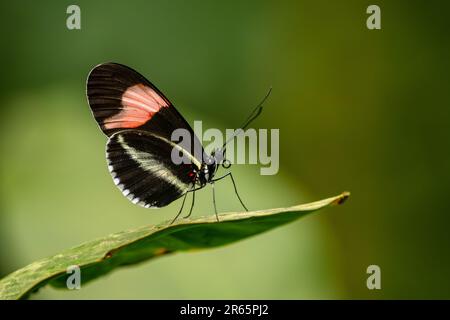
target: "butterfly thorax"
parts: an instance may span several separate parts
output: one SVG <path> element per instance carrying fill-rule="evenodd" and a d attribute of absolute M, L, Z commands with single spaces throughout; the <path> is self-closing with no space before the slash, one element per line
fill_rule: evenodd
<path fill-rule="evenodd" d="M 211 182 L 214 177 L 217 167 L 214 157 L 208 157 L 202 164 L 201 168 L 197 173 L 197 181 L 202 187 L 206 185 L 207 183 Z"/>

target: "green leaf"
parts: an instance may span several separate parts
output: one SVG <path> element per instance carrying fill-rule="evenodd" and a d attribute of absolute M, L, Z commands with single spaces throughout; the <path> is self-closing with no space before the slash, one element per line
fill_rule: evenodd
<path fill-rule="evenodd" d="M 50 258 L 42 259 L 12 273 L 0 281 L 0 299 L 18 299 L 26 297 L 48 283 L 55 287 L 65 288 L 68 275 L 66 271 L 69 266 L 78 265 L 81 269 L 81 275 L 82 285 L 119 267 L 135 264 L 140 262 L 176 252 L 211 248 L 232 243 L 269 230 L 297 219 L 309 213 L 331 205 L 343 203 L 349 196 L 349 192 L 345 192 L 340 195 L 312 203 L 285 208 L 280 208 L 249 212 L 225 213 L 219 215 L 219 223 L 214 215 L 189 219 L 181 219 L 172 224 L 166 222 L 156 226 L 145 226 L 130 230 L 112 234 L 67 250 Z"/>

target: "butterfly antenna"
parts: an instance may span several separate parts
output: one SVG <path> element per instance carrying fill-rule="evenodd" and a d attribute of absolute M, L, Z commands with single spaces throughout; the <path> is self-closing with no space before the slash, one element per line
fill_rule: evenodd
<path fill-rule="evenodd" d="M 244 122 L 235 132 L 223 145 L 220 151 L 224 154 L 226 147 L 226 145 L 238 135 L 246 129 L 250 124 L 252 122 L 261 114 L 263 107 L 263 105 L 270 95 L 272 90 L 272 87 L 270 87 L 264 98 L 262 100 L 252 111 L 245 121 Z"/>
<path fill-rule="evenodd" d="M 245 121 L 240 127 L 243 130 L 247 128 L 250 123 L 254 120 L 260 115 L 262 111 L 263 105 L 270 95 L 272 90 L 272 87 L 270 87 L 268 91 L 262 100 L 254 109 Z"/>

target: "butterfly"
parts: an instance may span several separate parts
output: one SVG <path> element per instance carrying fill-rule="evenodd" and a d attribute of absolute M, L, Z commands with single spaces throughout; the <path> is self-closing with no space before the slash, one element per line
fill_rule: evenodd
<path fill-rule="evenodd" d="M 178 218 L 182 211 L 188 194 L 192 193 L 192 201 L 189 213 L 186 217 L 191 215 L 195 200 L 195 192 L 208 184 L 212 185 L 214 209 L 218 220 L 215 198 L 214 182 L 230 176 L 236 194 L 243 208 L 248 211 L 237 191 L 236 184 L 231 172 L 216 179 L 216 174 L 220 165 L 228 169 L 231 163 L 224 158 L 227 141 L 222 148 L 214 151 L 210 155 L 206 154 L 198 138 L 188 123 L 161 91 L 143 76 L 134 70 L 124 65 L 116 63 L 105 63 L 96 66 L 90 71 L 87 81 L 87 99 L 93 115 L 101 130 L 108 138 L 106 146 L 106 156 L 109 170 L 115 184 L 126 197 L 135 204 L 148 208 L 158 208 L 166 206 L 175 200 L 183 197 L 182 205 L 173 222 Z M 172 140 L 172 133 L 178 129 L 183 129 L 190 134 L 189 146 L 200 146 L 200 152 L 194 153 L 190 149 Z M 253 111 L 241 128 L 242 130 L 262 112 L 262 102 Z M 181 163 L 173 162 L 173 149 L 184 159 Z"/>

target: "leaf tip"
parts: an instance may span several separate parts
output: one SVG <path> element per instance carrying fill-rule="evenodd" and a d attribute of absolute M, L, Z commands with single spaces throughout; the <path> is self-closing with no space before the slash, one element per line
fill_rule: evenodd
<path fill-rule="evenodd" d="M 339 196 L 338 197 L 333 203 L 333 205 L 342 205 L 349 197 L 351 193 L 347 191 L 344 192 Z"/>

